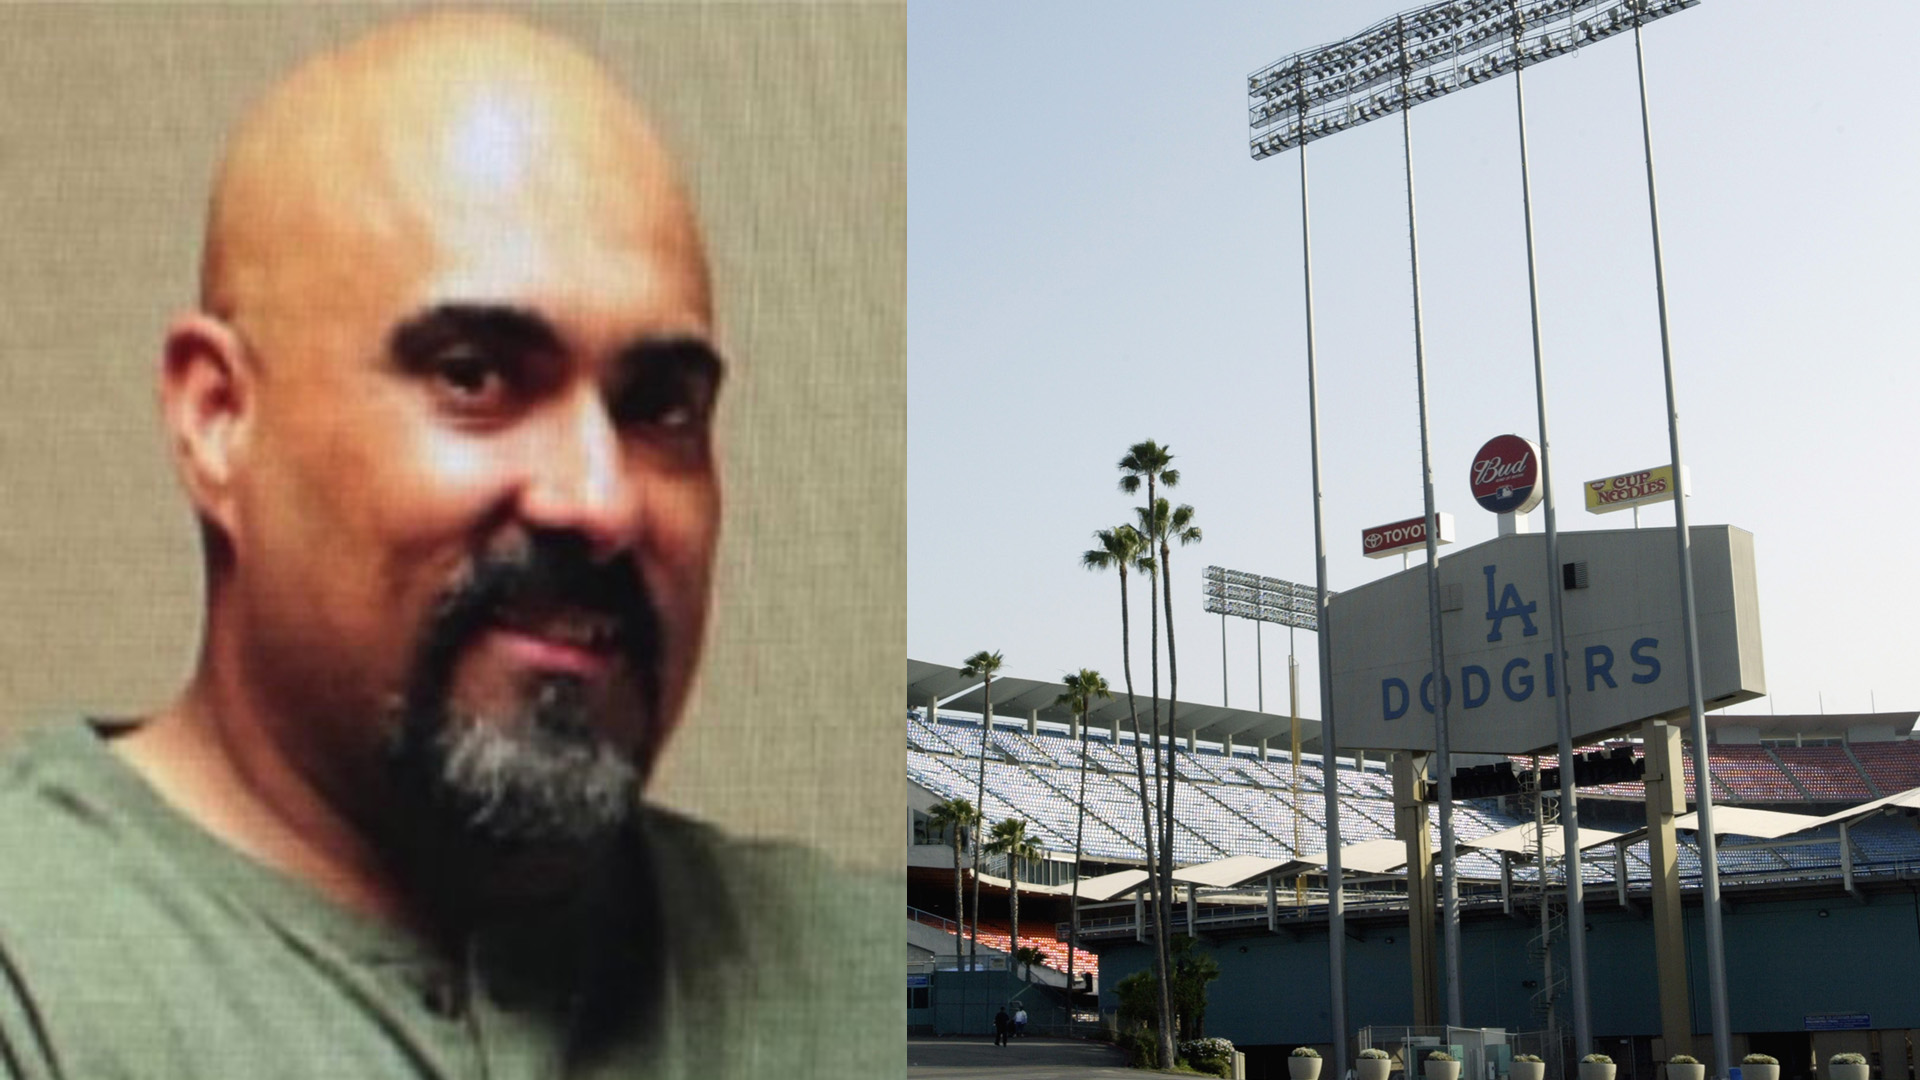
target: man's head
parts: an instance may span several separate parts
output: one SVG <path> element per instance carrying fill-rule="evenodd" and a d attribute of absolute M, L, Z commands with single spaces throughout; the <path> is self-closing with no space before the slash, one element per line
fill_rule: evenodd
<path fill-rule="evenodd" d="M 440 15 L 404 21 L 308 63 L 269 94 L 237 130 L 216 183 L 206 240 L 200 311 L 177 320 L 168 338 L 162 394 L 178 460 L 209 546 L 209 654 L 230 699 L 248 702 L 245 736 L 266 739 L 350 816 L 438 806 L 492 841 L 531 845 L 589 839 L 619 820 L 685 702 L 699 653 L 719 514 L 709 423 L 720 378 L 703 250 L 691 210 L 665 151 L 645 117 L 593 63 L 568 45 L 503 17 Z"/>

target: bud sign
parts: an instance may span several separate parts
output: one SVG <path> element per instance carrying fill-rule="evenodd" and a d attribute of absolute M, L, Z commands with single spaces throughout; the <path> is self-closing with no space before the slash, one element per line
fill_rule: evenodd
<path fill-rule="evenodd" d="M 1537 447 L 1527 439 L 1512 434 L 1495 437 L 1482 446 L 1475 456 L 1470 476 L 1471 494 L 1482 507 L 1497 514 L 1525 513 L 1538 504 L 1545 490 L 1540 485 L 1539 455 Z"/>

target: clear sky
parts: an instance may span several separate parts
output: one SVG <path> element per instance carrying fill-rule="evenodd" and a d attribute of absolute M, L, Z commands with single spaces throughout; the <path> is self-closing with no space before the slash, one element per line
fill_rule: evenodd
<path fill-rule="evenodd" d="M 1141 438 L 1169 444 L 1206 540 L 1173 556 L 1182 700 L 1221 701 L 1222 623 L 1202 610 L 1201 570 L 1211 564 L 1313 582 L 1297 150 L 1256 163 L 1247 154 L 1245 76 L 1290 53 L 1346 37 L 1409 5 L 1386 3 L 916 3 L 910 13 L 910 268 L 909 657 L 955 664 L 979 648 L 1002 650 L 1007 674 L 1042 679 L 1093 666 L 1121 685 L 1117 582 L 1079 567 L 1095 530 L 1131 519 L 1114 463 Z M 1913 620 L 1920 592 L 1907 548 L 1920 532 L 1912 468 L 1920 442 L 1920 375 L 1915 366 L 1920 113 L 1910 75 L 1920 9 L 1894 2 L 1847 3 L 1845 21 L 1785 0 L 1711 0 L 1646 27 L 1647 66 L 1684 457 L 1693 476 L 1692 524 L 1733 524 L 1755 533 L 1769 697 L 1730 710 L 1780 713 L 1920 709 Z M 1630 514 L 1586 514 L 1578 483 L 1669 460 L 1632 34 L 1623 34 L 1528 70 L 1526 92 L 1554 461 L 1562 531 L 1630 526 Z M 1309 145 L 1330 587 L 1351 588 L 1400 568 L 1359 554 L 1360 530 L 1422 513 L 1401 126 L 1396 115 Z M 1466 475 L 1474 450 L 1496 433 L 1536 434 L 1512 76 L 1415 107 L 1413 145 L 1437 503 L 1455 516 L 1462 546 L 1494 537 L 1497 520 L 1470 500 Z M 1254 626 L 1230 619 L 1226 643 L 1231 705 L 1255 704 Z M 1265 630 L 1267 711 L 1285 712 L 1285 630 Z M 1313 635 L 1299 634 L 1304 715 L 1318 716 Z M 1642 524 L 1671 525 L 1671 507 L 1652 507 Z M 1144 628 L 1134 662 L 1145 687 Z"/>

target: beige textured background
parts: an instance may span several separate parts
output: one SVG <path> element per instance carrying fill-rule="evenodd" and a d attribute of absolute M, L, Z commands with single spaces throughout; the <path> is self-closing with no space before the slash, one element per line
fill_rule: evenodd
<path fill-rule="evenodd" d="M 903 768 L 905 537 L 905 5 L 726 6 L 540 6 L 529 17 L 581 43 L 629 82 L 680 152 L 709 232 L 724 340 L 735 363 L 722 417 L 727 512 L 718 601 L 700 695 L 654 791 L 663 800 L 744 832 L 798 838 L 865 866 L 899 870 L 899 786 Z M 190 517 L 162 460 L 153 385 L 166 317 L 192 300 L 202 204 L 223 134 L 249 101 L 307 54 L 355 35 L 395 8 L 142 6 L 0 6 L 0 493 L 0 732 L 81 713 L 132 715 L 166 700 L 186 675 L 199 634 L 198 553 Z"/>

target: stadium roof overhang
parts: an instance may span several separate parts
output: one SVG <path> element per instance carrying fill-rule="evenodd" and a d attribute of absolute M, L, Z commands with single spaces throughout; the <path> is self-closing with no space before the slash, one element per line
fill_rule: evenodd
<path fill-rule="evenodd" d="M 1460 848 L 1506 852 L 1525 855 L 1533 855 L 1538 825 L 1531 823 L 1525 823 L 1476 839 L 1459 841 Z M 1580 849 L 1584 851 L 1617 841 L 1627 834 L 1582 825 L 1579 830 Z M 1545 827 L 1544 834 L 1536 838 L 1544 844 L 1547 858 L 1560 858 L 1564 852 L 1564 830 L 1557 824 Z"/>
<path fill-rule="evenodd" d="M 1280 859 L 1243 855 L 1205 863 L 1188 865 L 1174 871 L 1172 877 L 1175 881 L 1213 888 L 1236 888 L 1271 876 L 1285 878 L 1304 872 L 1321 872 L 1329 861 L 1325 852 L 1302 855 L 1295 859 Z M 1403 867 L 1407 861 L 1406 845 L 1398 839 L 1382 838 L 1344 846 L 1340 849 L 1343 872 L 1370 875 L 1387 875 Z"/>
<path fill-rule="evenodd" d="M 1176 737 L 1195 735 L 1205 741 L 1222 742 L 1229 736 L 1240 745 L 1259 739 L 1282 740 L 1290 737 L 1292 720 L 1281 714 L 1179 701 L 1173 711 Z M 910 659 L 907 664 L 907 695 L 909 708 L 924 708 L 932 700 L 941 708 L 978 715 L 986 709 L 984 681 L 962 676 L 958 667 Z M 991 687 L 996 719 L 1036 719 L 1067 726 L 1072 722 L 1071 711 L 1057 700 L 1068 691 L 1064 683 L 997 675 Z M 1088 715 L 1090 727 L 1120 731 L 1130 727 L 1129 708 L 1123 686 L 1115 686 L 1113 699 L 1097 699 Z M 1319 752 L 1320 722 L 1303 718 L 1300 722 L 1303 750 Z M 1134 698 L 1143 726 L 1149 725 L 1154 699 L 1141 692 Z M 1164 717 L 1169 701 L 1159 698 Z"/>
<path fill-rule="evenodd" d="M 1920 786 L 1908 790 L 1845 808 L 1823 816 L 1810 815 L 1736 806 L 1713 806 L 1712 813 L 1715 834 L 1774 840 L 1837 823 L 1854 825 L 1882 814 L 1920 814 Z M 1684 831 L 1698 831 L 1698 811 L 1674 817 L 1674 827 Z M 1633 843 L 1645 837 L 1649 830 L 1643 828 L 1611 838 Z M 1587 830 L 1582 829 L 1583 840 Z"/>

